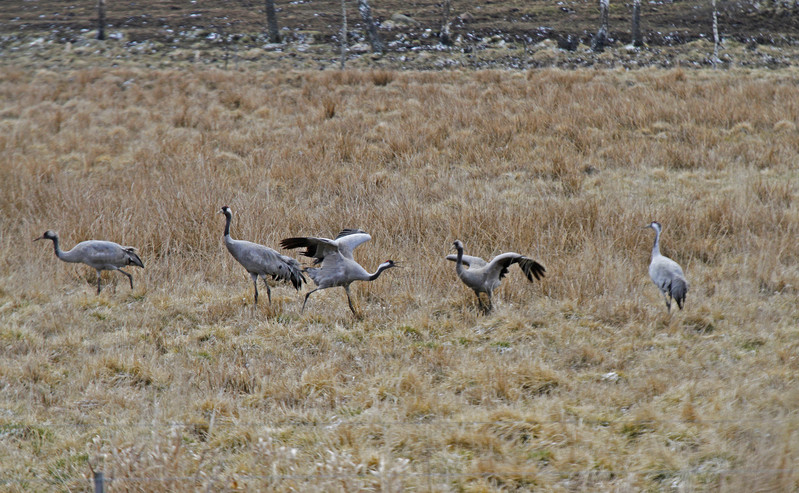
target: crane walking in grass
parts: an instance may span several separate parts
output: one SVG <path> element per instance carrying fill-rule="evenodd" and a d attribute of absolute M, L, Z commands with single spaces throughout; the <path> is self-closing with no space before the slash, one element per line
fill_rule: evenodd
<path fill-rule="evenodd" d="M 120 268 L 131 265 L 143 268 L 144 266 L 134 247 L 128 246 L 122 246 L 114 242 L 98 240 L 90 240 L 81 242 L 68 251 L 62 251 L 59 246 L 59 238 L 56 232 L 49 230 L 33 241 L 48 239 L 53 241 L 56 256 L 63 261 L 74 263 L 83 263 L 97 270 L 97 295 L 101 290 L 101 270 L 115 270 L 125 275 L 129 278 L 131 290 L 133 288 L 133 282 L 132 275 Z"/>
<path fill-rule="evenodd" d="M 265 276 L 270 276 L 274 279 L 290 282 L 297 291 L 305 280 L 301 270 L 301 266 L 297 260 L 283 255 L 268 247 L 247 241 L 232 239 L 230 235 L 230 226 L 232 218 L 231 208 L 224 205 L 218 213 L 226 215 L 226 222 L 224 232 L 224 241 L 229 252 L 247 271 L 251 276 L 254 286 L 254 302 L 257 306 L 258 298 L 257 282 L 259 275 L 262 279 L 267 291 L 268 300 L 271 305 L 271 291 Z"/>
<path fill-rule="evenodd" d="M 369 273 L 353 259 L 353 250 L 358 246 L 370 240 L 372 236 L 359 229 L 345 229 L 333 240 L 325 238 L 307 237 L 300 237 L 286 238 L 281 241 L 281 246 L 287 249 L 306 248 L 302 255 L 314 258 L 314 264 L 323 264 L 318 268 L 306 268 L 305 271 L 318 287 L 306 294 L 302 309 L 303 311 L 310 295 L 319 290 L 340 286 L 345 289 L 350 309 L 356 317 L 358 316 L 351 299 L 350 284 L 355 281 L 374 281 L 387 269 L 398 266 L 392 259 L 380 264 L 375 273 Z"/>
<path fill-rule="evenodd" d="M 644 227 L 644 229 L 649 228 L 655 230 L 655 238 L 649 268 L 649 274 L 653 282 L 660 290 L 664 297 L 668 312 L 670 313 L 671 303 L 672 298 L 676 301 L 680 310 L 682 310 L 685 299 L 689 286 L 682 269 L 678 263 L 660 253 L 659 244 L 662 228 L 660 223 L 655 221 Z"/>
<path fill-rule="evenodd" d="M 445 257 L 449 260 L 456 262 L 456 272 L 458 276 L 467 286 L 473 290 L 477 296 L 480 308 L 487 314 L 492 310 L 492 293 L 500 284 L 501 280 L 508 272 L 508 268 L 517 262 L 527 278 L 531 283 L 534 279 L 539 280 L 545 276 L 545 269 L 540 263 L 519 254 L 511 252 L 498 255 L 488 262 L 478 257 L 463 255 L 463 243 L 458 239 L 452 244 L 457 253 Z M 480 293 L 486 293 L 488 301 L 484 306 Z"/>

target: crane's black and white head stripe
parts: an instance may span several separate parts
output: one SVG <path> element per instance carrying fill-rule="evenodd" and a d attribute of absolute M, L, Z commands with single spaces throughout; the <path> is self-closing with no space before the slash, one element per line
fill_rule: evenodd
<path fill-rule="evenodd" d="M 651 222 L 651 223 L 644 227 L 644 229 L 649 228 L 650 228 L 656 231 L 656 232 L 660 232 L 662 229 L 662 227 L 660 223 L 656 221 Z"/>
<path fill-rule="evenodd" d="M 48 230 L 43 233 L 43 235 L 39 237 L 32 241 L 37 241 L 43 239 L 47 239 L 54 240 L 58 238 L 58 234 L 51 230 Z"/>
<path fill-rule="evenodd" d="M 459 240 L 455 240 L 453 243 L 453 249 L 458 250 L 463 250 L 464 247 L 462 242 Z"/>
<path fill-rule="evenodd" d="M 224 206 L 222 206 L 222 207 L 218 213 L 226 215 L 232 215 L 231 209 L 226 205 Z"/>

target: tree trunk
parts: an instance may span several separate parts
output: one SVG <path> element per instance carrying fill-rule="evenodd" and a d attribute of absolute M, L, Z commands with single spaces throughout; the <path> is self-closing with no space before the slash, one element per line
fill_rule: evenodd
<path fill-rule="evenodd" d="M 632 26 L 632 45 L 638 47 L 642 46 L 643 44 L 640 27 L 640 0 L 634 0 L 633 3 Z"/>
<path fill-rule="evenodd" d="M 341 0 L 342 16 L 342 25 L 340 39 L 341 54 L 340 61 L 340 67 L 343 71 L 345 67 L 346 58 L 347 44 L 347 22 L 346 7 L 345 0 Z"/>
<path fill-rule="evenodd" d="M 713 27 L 714 47 L 714 51 L 712 61 L 714 68 L 719 61 L 718 55 L 720 39 L 719 40 L 717 7 L 716 0 L 712 0 L 712 11 Z"/>
<path fill-rule="evenodd" d="M 383 53 L 383 45 L 378 33 L 377 28 L 371 14 L 371 9 L 368 0 L 358 0 L 358 6 L 361 17 L 365 23 L 371 46 L 374 53 Z"/>
<path fill-rule="evenodd" d="M 96 39 L 101 40 L 105 40 L 105 0 L 98 0 L 97 4 L 98 16 L 98 31 Z"/>
<path fill-rule="evenodd" d="M 265 0 L 265 6 L 267 22 L 268 38 L 271 43 L 278 43 L 281 41 L 278 26 L 275 7 L 274 0 Z"/>
<path fill-rule="evenodd" d="M 608 43 L 608 27 L 609 5 L 610 0 L 599 0 L 600 6 L 600 28 L 597 34 L 593 39 L 591 47 L 593 51 L 602 52 Z"/>
<path fill-rule="evenodd" d="M 452 42 L 450 31 L 450 22 L 451 4 L 451 0 L 444 0 L 443 7 L 443 14 L 442 25 L 440 35 L 440 42 L 444 45 L 450 46 Z"/>

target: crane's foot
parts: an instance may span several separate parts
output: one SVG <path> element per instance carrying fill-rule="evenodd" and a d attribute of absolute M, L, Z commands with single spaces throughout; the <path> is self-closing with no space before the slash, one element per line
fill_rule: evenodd
<path fill-rule="evenodd" d="M 484 315 L 488 314 L 492 311 L 493 307 L 490 299 L 489 297 L 489 302 L 485 303 L 480 295 L 478 295 L 478 308 L 480 312 Z"/>

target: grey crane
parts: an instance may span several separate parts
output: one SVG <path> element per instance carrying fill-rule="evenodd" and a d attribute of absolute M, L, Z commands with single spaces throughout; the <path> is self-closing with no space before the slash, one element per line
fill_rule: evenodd
<path fill-rule="evenodd" d="M 114 242 L 99 240 L 91 240 L 80 242 L 68 251 L 62 251 L 59 246 L 59 238 L 57 233 L 48 230 L 41 236 L 33 241 L 48 239 L 53 241 L 56 256 L 63 261 L 74 263 L 83 263 L 97 270 L 97 295 L 101 290 L 101 271 L 106 270 L 118 271 L 129 278 L 131 290 L 133 287 L 132 275 L 120 268 L 130 265 L 144 268 L 142 261 L 136 252 L 136 248 L 129 246 L 122 246 Z"/>
<path fill-rule="evenodd" d="M 297 260 L 283 255 L 268 247 L 248 241 L 232 239 L 230 235 L 230 226 L 232 218 L 231 209 L 227 206 L 223 206 L 218 213 L 226 216 L 226 222 L 224 232 L 224 241 L 229 252 L 247 271 L 251 277 L 255 288 L 254 302 L 257 306 L 258 298 L 257 280 L 260 275 L 266 288 L 269 302 L 271 305 L 271 291 L 265 276 L 270 276 L 274 279 L 290 282 L 297 291 L 305 280 L 301 270 L 301 266 Z"/>
<path fill-rule="evenodd" d="M 477 296 L 479 304 L 484 313 L 489 313 L 492 309 L 492 293 L 500 284 L 501 280 L 508 272 L 510 266 L 517 263 L 529 281 L 533 282 L 533 276 L 537 281 L 544 277 L 545 269 L 541 264 L 518 253 L 509 252 L 498 255 L 488 262 L 478 257 L 463 255 L 463 244 L 459 239 L 452 243 L 458 254 L 448 254 L 447 259 L 456 262 L 456 273 L 463 283 L 473 290 Z M 487 306 L 483 304 L 480 293 L 486 293 L 488 300 Z"/>
<path fill-rule="evenodd" d="M 304 269 L 318 287 L 306 294 L 302 309 L 304 309 L 309 296 L 316 291 L 333 287 L 340 286 L 345 289 L 350 309 L 356 317 L 358 316 L 351 299 L 350 284 L 355 281 L 374 281 L 387 269 L 399 266 L 392 260 L 388 260 L 380 264 L 375 273 L 369 273 L 353 259 L 353 250 L 358 246 L 370 240 L 372 236 L 359 229 L 343 229 L 334 240 L 325 238 L 307 237 L 295 237 L 283 239 L 280 243 L 282 247 L 287 249 L 306 248 L 302 255 L 314 258 L 314 265 L 321 263 L 321 267 L 317 268 L 312 267 Z"/>
<path fill-rule="evenodd" d="M 659 288 L 663 295 L 665 300 L 668 312 L 670 313 L 671 303 L 672 298 L 676 301 L 680 310 L 682 309 L 689 286 L 682 269 L 678 263 L 660 253 L 659 244 L 662 227 L 659 222 L 653 221 L 643 229 L 650 228 L 655 231 L 655 238 L 649 268 L 649 274 L 654 284 Z"/>

